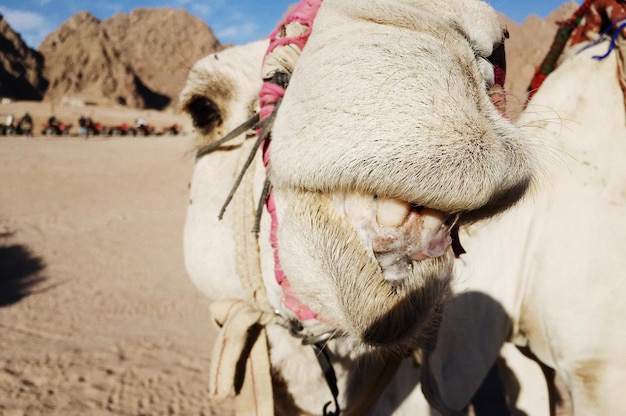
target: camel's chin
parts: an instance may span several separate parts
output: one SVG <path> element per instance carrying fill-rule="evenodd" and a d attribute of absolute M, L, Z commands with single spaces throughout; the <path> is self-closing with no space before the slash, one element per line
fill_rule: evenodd
<path fill-rule="evenodd" d="M 359 291 L 346 285 L 342 298 L 346 301 L 341 304 L 345 319 L 343 326 L 349 329 L 348 333 L 365 346 L 376 349 L 404 351 L 418 346 L 428 348 L 435 340 L 442 303 L 448 296 L 454 256 L 450 248 L 445 254 L 439 257 L 412 262 L 411 269 L 407 276 L 401 280 L 382 279 L 372 276 L 372 284 L 364 285 Z"/>
<path fill-rule="evenodd" d="M 330 196 L 311 192 L 282 192 L 278 190 L 275 194 L 281 220 L 279 227 L 279 256 L 284 270 L 296 295 L 325 321 L 334 323 L 357 344 L 369 349 L 382 349 L 403 351 L 432 341 L 441 304 L 448 293 L 454 258 L 450 244 L 449 232 L 451 225 L 447 214 L 424 208 L 417 209 L 396 200 L 387 200 L 355 194 Z"/>

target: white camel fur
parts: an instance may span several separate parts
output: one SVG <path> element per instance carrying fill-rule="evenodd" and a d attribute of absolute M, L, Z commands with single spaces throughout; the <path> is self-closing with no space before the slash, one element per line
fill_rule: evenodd
<path fill-rule="evenodd" d="M 493 81 L 493 69 L 487 59 L 503 38 L 494 10 L 484 2 L 473 0 L 437 1 L 325 0 L 319 11 L 313 31 L 293 73 L 272 131 L 269 178 L 273 186 L 278 220 L 278 256 L 295 296 L 317 314 L 315 319 L 303 321 L 303 333 L 329 333 L 336 337 L 325 344 L 338 377 L 339 405 L 350 414 L 361 390 L 368 387 L 368 378 L 385 375 L 386 360 L 394 362 L 421 348 L 430 349 L 435 341 L 443 305 L 450 293 L 455 258 L 450 246 L 452 226 L 477 221 L 502 212 L 521 198 L 532 180 L 534 161 L 531 142 L 491 104 L 488 91 Z M 241 235 L 249 243 L 254 213 L 236 207 L 242 201 L 259 201 L 266 171 L 258 156 L 250 174 L 250 194 L 244 185 L 220 222 L 218 212 L 253 143 L 244 136 L 197 160 L 194 168 L 185 234 L 186 265 L 193 282 L 213 301 L 236 299 L 246 301 L 245 261 L 241 257 Z M 267 44 L 263 41 L 243 47 L 230 49 L 197 62 L 180 100 L 193 117 L 203 145 L 218 140 L 255 112 L 260 81 L 257 68 Z M 268 324 L 267 329 L 276 414 L 318 414 L 330 397 L 312 350 L 279 325 Z M 411 358 L 405 358 L 376 403 L 372 403 L 371 414 L 413 414 L 423 401 Z M 259 234 L 260 268 L 269 303 L 283 319 L 295 321 L 297 316 L 283 302 L 285 294 L 274 278 L 274 254 L 269 239 L 269 216 L 264 213 Z"/>
<path fill-rule="evenodd" d="M 212 301 L 231 298 L 246 298 L 236 271 L 235 221 L 231 210 L 227 210 L 223 220 L 218 220 L 217 215 L 242 162 L 250 148 L 242 137 L 226 151 L 217 152 L 198 160 L 194 169 L 185 234 L 185 254 L 188 271 L 195 284 Z M 210 130 L 196 127 L 200 137 L 198 146 L 221 137 L 250 115 L 255 110 L 260 81 L 257 72 L 268 43 L 261 41 L 208 56 L 196 64 L 190 75 L 187 86 L 181 97 L 184 108 L 196 119 L 198 115 L 189 105 L 201 103 L 206 96 L 219 106 L 221 112 L 233 115 L 224 118 L 218 127 L 210 123 Z M 322 407 L 331 397 L 311 348 L 303 345 L 283 328 L 270 326 L 272 366 L 280 371 L 281 377 L 288 386 L 288 392 L 283 394 L 286 398 L 277 398 L 276 415 L 290 415 L 305 413 L 320 414 Z M 416 409 L 429 410 L 420 390 L 419 383 L 420 373 L 408 358 L 402 364 L 379 401 L 372 405 L 371 414 L 414 414 Z M 376 376 L 381 376 L 372 360 L 364 356 L 356 359 L 340 358 L 349 354 L 349 348 L 343 347 L 342 355 L 335 353 L 335 364 L 343 406 L 347 405 L 347 397 L 351 390 L 357 393 L 364 380 L 349 381 L 349 369 L 359 368 L 361 378 L 373 371 Z M 282 292 L 275 288 L 271 247 L 261 238 L 262 264 L 268 287 L 275 289 L 268 293 L 276 305 L 281 305 Z M 223 95 L 223 88 L 206 87 L 214 82 L 233 87 L 232 94 Z M 256 166 L 257 186 L 261 185 L 265 171 L 259 161 Z M 268 234 L 267 214 L 262 223 L 261 236 Z M 333 340 L 330 344 L 336 351 L 342 346 Z M 245 68 L 252 69 L 252 75 L 245 79 Z M 291 402 L 290 395 L 297 399 L 297 409 Z"/>
<path fill-rule="evenodd" d="M 626 314 L 626 281 L 623 274 L 626 269 L 626 176 L 623 159 L 626 152 L 626 131 L 623 93 L 617 78 L 616 50 L 602 62 L 591 58 L 603 55 L 608 47 L 608 40 L 577 55 L 582 45 L 568 51 L 558 69 L 549 76 L 518 121 L 527 134 L 540 138 L 543 148 L 536 189 L 530 191 L 531 196 L 498 220 L 471 226 L 462 237 L 467 253 L 457 265 L 456 276 L 460 294 L 465 290 L 474 295 L 473 302 L 456 302 L 454 307 L 447 308 L 440 331 L 437 348 L 429 358 L 429 366 L 433 379 L 447 381 L 439 384 L 439 393 L 451 408 L 462 408 L 490 366 L 503 341 L 510 340 L 529 349 L 538 361 L 551 368 L 564 385 L 564 399 L 571 400 L 571 410 L 578 415 L 605 415 L 622 414 L 626 406 L 620 392 L 626 381 L 626 326 L 622 319 Z M 468 355 L 467 345 L 481 346 L 475 354 Z M 467 322 L 481 322 L 472 328 Z"/>

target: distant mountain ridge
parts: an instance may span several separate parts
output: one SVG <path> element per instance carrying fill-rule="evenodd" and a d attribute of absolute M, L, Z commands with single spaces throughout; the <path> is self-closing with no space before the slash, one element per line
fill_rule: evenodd
<path fill-rule="evenodd" d="M 119 13 L 108 19 L 101 21 L 86 11 L 74 15 L 46 37 L 37 51 L 28 48 L 17 34 L 0 17 L 0 95 L 18 99 L 60 101 L 64 96 L 93 102 L 122 104 L 130 107 L 161 109 L 175 106 L 191 66 L 200 58 L 226 47 L 217 40 L 210 27 L 201 20 L 185 11 L 168 8 L 140 8 L 126 14 Z M 570 0 L 545 19 L 532 16 L 520 25 L 500 14 L 500 22 L 511 34 L 506 44 L 507 54 L 507 87 L 511 92 L 509 108 L 513 107 L 512 116 L 522 107 L 527 88 L 536 67 L 541 61 L 550 47 L 557 28 L 555 22 L 569 17 L 578 7 L 575 1 Z"/>
<path fill-rule="evenodd" d="M 0 97 L 7 97 L 24 99 L 29 100 L 41 100 L 47 88 L 47 82 L 42 75 L 44 61 L 44 57 L 38 52 L 28 47 L 22 39 L 20 35 L 13 31 L 1 14 L 0 17 Z"/>
<path fill-rule="evenodd" d="M 74 15 L 44 39 L 39 48 L 45 59 L 44 75 L 50 84 L 44 98 L 53 100 L 65 96 L 79 97 L 116 103 L 138 108 L 162 109 L 176 103 L 178 94 L 184 84 L 189 68 L 198 59 L 210 53 L 223 48 L 207 25 L 199 19 L 183 10 L 168 8 L 151 9 L 141 8 L 126 14 L 119 13 L 108 19 L 101 21 L 86 11 Z"/>
<path fill-rule="evenodd" d="M 521 24 L 517 24 L 503 15 L 499 15 L 501 25 L 509 31 L 509 39 L 505 42 L 507 61 L 507 75 L 506 88 L 510 91 L 509 106 L 510 115 L 515 118 L 524 104 L 527 90 L 536 68 L 543 60 L 551 46 L 558 28 L 556 22 L 569 19 L 579 7 L 574 0 L 570 0 L 554 11 L 544 19 L 534 15 L 529 17 Z"/>

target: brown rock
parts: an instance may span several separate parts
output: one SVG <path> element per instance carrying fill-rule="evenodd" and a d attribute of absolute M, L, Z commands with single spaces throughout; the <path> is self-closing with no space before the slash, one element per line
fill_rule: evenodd
<path fill-rule="evenodd" d="M 42 98 L 47 86 L 47 81 L 42 77 L 43 59 L 41 54 L 27 46 L 22 39 L 20 35 L 13 31 L 4 18 L 0 14 L 0 97 L 25 100 L 39 100 Z"/>
<path fill-rule="evenodd" d="M 506 43 L 507 67 L 507 80 L 505 86 L 510 93 L 508 100 L 509 114 L 515 119 L 525 104 L 527 90 L 536 68 L 543 60 L 551 45 L 558 28 L 556 22 L 569 18 L 578 7 L 575 1 L 569 1 L 554 11 L 545 19 L 541 19 L 535 15 L 529 16 L 520 26 L 503 15 L 499 15 L 501 24 L 508 30 L 510 36 Z"/>
<path fill-rule="evenodd" d="M 137 9 L 127 14 L 117 14 L 103 22 L 85 11 L 72 16 L 42 42 L 38 53 L 26 47 L 19 36 L 10 29 L 4 20 L 0 19 L 0 80 L 0 95 L 21 99 L 40 99 L 45 92 L 44 99 L 53 103 L 61 101 L 65 97 L 105 104 L 120 104 L 135 108 L 160 109 L 177 106 L 177 98 L 192 65 L 203 56 L 224 48 L 204 22 L 182 10 L 161 8 L 157 9 Z M 500 22 L 511 33 L 506 45 L 508 62 L 506 88 L 510 91 L 508 106 L 510 115 L 515 118 L 525 103 L 527 89 L 535 70 L 549 49 L 557 29 L 555 22 L 570 17 L 577 7 L 576 1 L 570 0 L 545 19 L 533 15 L 520 25 L 500 14 Z M 42 57 L 46 59 L 44 69 Z"/>
<path fill-rule="evenodd" d="M 117 14 L 103 22 L 85 11 L 76 14 L 64 23 L 54 32 L 47 36 L 40 46 L 40 51 L 45 58 L 45 75 L 51 83 L 45 95 L 45 100 L 58 101 L 63 97 L 82 98 L 89 101 L 124 104 L 130 107 L 160 109 L 177 105 L 177 97 L 184 84 L 189 69 L 197 59 L 222 48 L 210 29 L 204 22 L 182 10 L 175 10 L 171 8 L 155 9 L 137 9 L 128 14 Z"/>

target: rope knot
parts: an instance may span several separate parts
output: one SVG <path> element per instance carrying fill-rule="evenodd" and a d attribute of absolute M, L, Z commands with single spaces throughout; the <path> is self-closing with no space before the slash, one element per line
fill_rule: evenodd
<path fill-rule="evenodd" d="M 237 400 L 237 413 L 244 415 L 273 415 L 273 397 L 267 336 L 265 327 L 276 319 L 273 311 L 265 311 L 246 301 L 235 299 L 233 300 L 217 301 L 211 304 L 211 312 L 216 323 L 220 329 L 212 354 L 210 372 L 210 390 L 211 400 L 217 404 L 221 403 L 234 391 L 236 395 L 245 400 Z"/>

